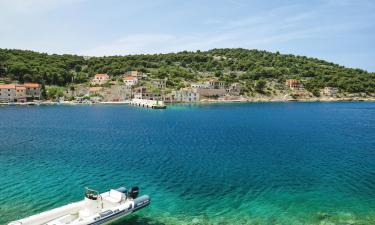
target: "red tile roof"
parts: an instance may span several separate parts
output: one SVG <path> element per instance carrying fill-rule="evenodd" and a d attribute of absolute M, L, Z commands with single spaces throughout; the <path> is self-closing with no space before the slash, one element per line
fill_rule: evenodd
<path fill-rule="evenodd" d="M 0 84 L 0 89 L 15 89 L 16 85 L 14 84 Z"/>
<path fill-rule="evenodd" d="M 95 78 L 109 78 L 109 75 L 107 74 L 97 74 L 96 73 Z"/>
<path fill-rule="evenodd" d="M 24 86 L 27 88 L 39 88 L 40 86 L 40 84 L 36 83 L 24 83 Z"/>
<path fill-rule="evenodd" d="M 124 75 L 123 80 L 133 80 L 136 78 L 132 76 L 125 76 Z"/>
<path fill-rule="evenodd" d="M 15 90 L 24 90 L 27 88 L 25 86 L 21 85 L 19 86 L 14 87 L 17 89 Z"/>

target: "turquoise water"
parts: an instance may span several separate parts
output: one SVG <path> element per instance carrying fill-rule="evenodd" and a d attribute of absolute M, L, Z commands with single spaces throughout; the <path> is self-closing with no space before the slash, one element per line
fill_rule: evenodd
<path fill-rule="evenodd" d="M 375 103 L 255 103 L 249 104 L 177 105 L 159 111 L 123 106 L 72 106 L 0 107 L 0 224 L 81 199 L 85 185 L 104 192 L 112 187 L 140 185 L 142 194 L 149 194 L 152 198 L 152 205 L 116 224 L 324 224 L 375 224 Z"/>

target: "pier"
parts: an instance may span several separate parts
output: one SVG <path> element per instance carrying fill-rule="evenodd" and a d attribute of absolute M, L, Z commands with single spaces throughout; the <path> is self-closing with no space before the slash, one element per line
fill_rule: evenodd
<path fill-rule="evenodd" d="M 166 106 L 163 101 L 157 100 L 139 99 L 133 99 L 130 101 L 130 105 L 132 105 L 142 107 L 156 109 L 165 109 L 166 107 Z"/>

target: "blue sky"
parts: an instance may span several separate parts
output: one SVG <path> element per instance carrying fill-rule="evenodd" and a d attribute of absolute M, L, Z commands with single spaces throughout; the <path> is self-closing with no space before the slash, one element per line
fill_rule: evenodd
<path fill-rule="evenodd" d="M 84 55 L 121 55 L 143 53 L 161 53 L 188 50 L 205 50 L 216 48 L 237 47 L 268 50 L 320 58 L 350 67 L 361 68 L 375 72 L 375 1 L 371 0 L 262 0 L 226 0 L 216 1 L 192 0 L 188 1 L 166 0 L 19 0 L 0 0 L 0 48 L 9 48 L 26 49 L 52 53 L 68 53 Z"/>

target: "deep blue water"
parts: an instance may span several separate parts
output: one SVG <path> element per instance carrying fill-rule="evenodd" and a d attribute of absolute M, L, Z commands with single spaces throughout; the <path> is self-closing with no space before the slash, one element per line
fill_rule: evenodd
<path fill-rule="evenodd" d="M 113 187 L 139 185 L 143 194 L 150 194 L 153 204 L 117 224 L 375 224 L 375 103 L 253 103 L 248 104 L 174 105 L 165 110 L 152 110 L 127 106 L 57 106 L 23 107 L 0 107 L 0 224 L 81 199 L 85 185 L 103 192 Z"/>

